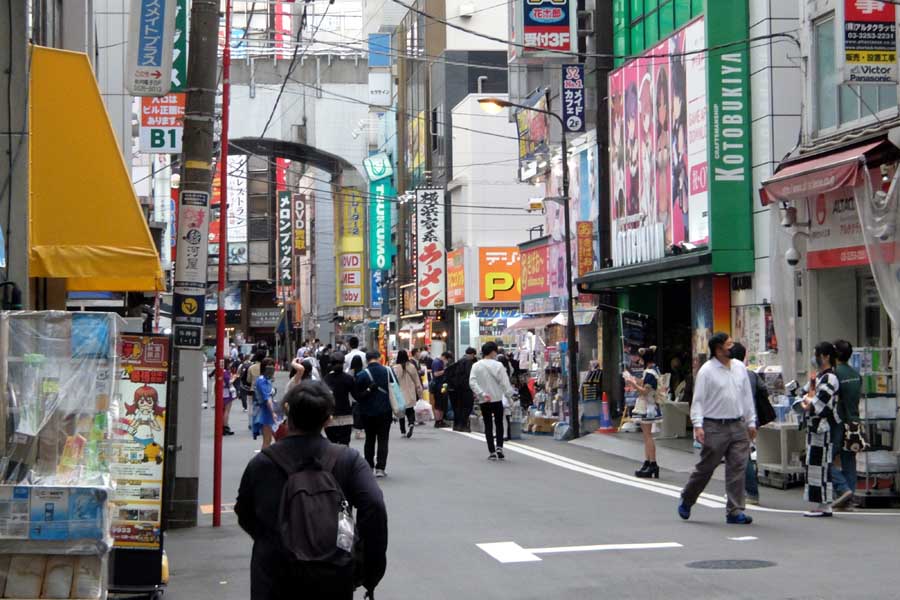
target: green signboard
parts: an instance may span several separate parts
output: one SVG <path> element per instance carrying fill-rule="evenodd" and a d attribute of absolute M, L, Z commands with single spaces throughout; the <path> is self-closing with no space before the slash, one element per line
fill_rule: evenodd
<path fill-rule="evenodd" d="M 369 212 L 369 262 L 371 270 L 385 270 L 390 268 L 393 255 L 393 248 L 391 242 L 391 203 L 396 199 L 396 192 L 390 178 L 384 178 L 370 183 Z"/>
<path fill-rule="evenodd" d="M 177 7 L 174 39 L 173 60 L 171 84 L 170 92 L 184 92 L 186 89 L 187 67 L 188 9 L 188 0 L 176 0 Z"/>
<path fill-rule="evenodd" d="M 748 43 L 739 41 L 747 39 L 749 27 L 748 3 L 744 0 L 706 0 L 706 42 L 709 49 L 707 64 L 708 96 L 710 224 L 713 247 L 713 269 L 717 272 L 748 272 L 754 270 L 752 212 L 753 200 L 751 146 L 751 99 Z"/>

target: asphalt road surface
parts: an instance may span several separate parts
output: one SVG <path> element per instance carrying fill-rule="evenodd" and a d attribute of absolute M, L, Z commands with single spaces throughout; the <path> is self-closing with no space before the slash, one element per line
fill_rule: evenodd
<path fill-rule="evenodd" d="M 540 437 L 507 444 L 507 462 L 488 462 L 486 446 L 478 436 L 419 427 L 410 441 L 393 428 L 386 479 L 381 481 L 389 511 L 390 542 L 387 575 L 375 594 L 379 599 L 555 599 L 559 598 L 810 599 L 897 597 L 900 592 L 898 547 L 900 514 L 880 510 L 841 515 L 829 520 L 802 518 L 797 490 L 782 492 L 763 488 L 763 508 L 749 511 L 757 521 L 751 526 L 725 525 L 722 482 L 713 481 L 688 523 L 676 515 L 677 496 L 685 475 L 664 472 L 661 481 L 636 480 L 631 475 L 636 466 L 632 461 Z M 170 532 L 167 544 L 171 567 L 171 583 L 166 597 L 174 600 L 249 599 L 249 563 L 251 540 L 240 530 L 232 513 L 225 512 L 221 529 L 212 529 L 208 505 L 197 529 Z M 244 465 L 259 447 L 247 430 L 238 404 L 231 425 L 239 434 L 225 439 L 224 500 L 230 510 Z M 204 413 L 203 477 L 201 483 L 202 503 L 211 504 L 212 409 Z"/>

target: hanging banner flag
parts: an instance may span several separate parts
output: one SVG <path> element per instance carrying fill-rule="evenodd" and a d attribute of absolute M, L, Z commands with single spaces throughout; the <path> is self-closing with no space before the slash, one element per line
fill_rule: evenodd
<path fill-rule="evenodd" d="M 293 195 L 293 212 L 294 224 L 293 228 L 294 238 L 294 254 L 297 256 L 302 256 L 306 254 L 307 250 L 307 229 L 306 225 L 307 217 L 306 213 L 307 201 L 307 195 L 304 193 L 298 193 Z"/>
<path fill-rule="evenodd" d="M 126 88 L 133 96 L 162 96 L 170 92 L 173 63 L 173 41 L 175 32 L 176 12 L 176 0 L 132 0 L 129 24 L 129 40 L 126 70 Z"/>
<path fill-rule="evenodd" d="M 369 244 L 370 268 L 377 270 L 385 270 L 390 269 L 393 255 L 393 250 L 391 242 L 391 211 L 390 204 L 396 197 L 396 192 L 389 177 L 370 183 L 369 216 L 368 224 L 369 228 Z"/>
<path fill-rule="evenodd" d="M 422 189 L 416 191 L 417 203 L 416 207 L 417 219 L 417 290 L 419 310 L 443 310 L 446 306 L 446 259 L 444 193 L 444 189 Z"/>
<path fill-rule="evenodd" d="M 207 278 L 208 244 L 209 193 L 205 192 L 182 190 L 179 195 L 179 200 L 177 236 L 179 247 L 176 259 L 173 293 L 173 338 L 175 346 L 180 348 L 199 349 L 203 347 L 203 335 Z"/>
<path fill-rule="evenodd" d="M 248 242 L 247 221 L 247 165 L 248 157 L 240 155 L 228 155 L 228 164 L 227 233 L 229 242 Z"/>
<path fill-rule="evenodd" d="M 186 104 L 186 93 L 173 93 L 158 97 L 141 97 L 140 131 L 139 136 L 139 148 L 141 152 L 146 153 L 180 154 L 182 150 L 183 123 Z"/>
<path fill-rule="evenodd" d="M 582 277 L 591 272 L 594 268 L 593 237 L 593 223 L 589 221 L 577 222 L 577 276 Z"/>
<path fill-rule="evenodd" d="M 838 7 L 843 9 L 840 22 L 843 26 L 840 36 L 843 47 L 843 82 L 849 84 L 897 84 L 898 78 L 896 20 L 896 4 L 875 0 L 839 0 Z"/>
<path fill-rule="evenodd" d="M 563 119 L 568 133 L 580 133 L 585 131 L 585 113 L 586 109 L 585 102 L 585 70 L 583 64 L 571 64 L 562 66 Z"/>

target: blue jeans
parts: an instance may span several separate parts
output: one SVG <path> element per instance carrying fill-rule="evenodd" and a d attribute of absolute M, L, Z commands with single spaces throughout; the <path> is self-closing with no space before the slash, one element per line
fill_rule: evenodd
<path fill-rule="evenodd" d="M 856 462 L 856 454 L 842 449 L 839 452 L 841 468 L 839 469 L 832 463 L 831 470 L 835 496 L 841 495 L 848 491 L 855 492 L 857 479 Z"/>
<path fill-rule="evenodd" d="M 745 479 L 745 490 L 747 496 L 755 499 L 759 499 L 759 491 L 757 467 L 756 463 L 752 460 L 748 460 L 747 465 Z"/>

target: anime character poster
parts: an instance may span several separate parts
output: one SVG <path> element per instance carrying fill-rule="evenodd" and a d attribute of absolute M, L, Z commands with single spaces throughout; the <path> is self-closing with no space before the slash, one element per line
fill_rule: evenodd
<path fill-rule="evenodd" d="M 640 137 L 638 87 L 639 72 L 635 60 L 632 63 L 623 68 L 624 90 L 624 129 L 626 156 L 625 181 L 626 204 L 624 214 L 619 217 L 636 217 L 640 211 L 641 185 L 640 158 Z"/>
<path fill-rule="evenodd" d="M 689 239 L 690 186 L 689 181 L 687 78 L 684 51 L 684 30 L 670 38 L 670 50 L 672 55 L 669 74 L 671 82 L 670 105 L 670 116 L 671 124 L 670 145 L 672 190 L 671 192 L 672 230 L 671 237 L 674 245 Z"/>
<path fill-rule="evenodd" d="M 640 174 L 639 213 L 644 225 L 653 227 L 656 222 L 656 212 L 654 151 L 655 145 L 654 90 L 653 78 L 654 64 L 657 59 L 652 52 L 636 61 L 637 76 L 638 128 L 638 140 L 639 170 Z"/>
<path fill-rule="evenodd" d="M 707 83 L 707 63 L 706 52 L 701 51 L 706 46 L 704 22 L 700 20 L 687 27 L 683 32 L 687 86 L 686 91 L 688 175 L 688 187 L 689 195 L 685 239 L 693 244 L 706 244 L 709 239 L 708 131 Z"/>
<path fill-rule="evenodd" d="M 657 58 L 653 63 L 655 96 L 654 108 L 652 117 L 655 121 L 656 143 L 654 156 L 656 200 L 656 218 L 662 229 L 664 247 L 669 248 L 673 244 L 671 215 L 672 195 L 671 140 L 670 59 L 666 56 Z M 668 40 L 661 45 L 661 50 L 668 52 L 672 43 Z"/>
<path fill-rule="evenodd" d="M 142 336 L 122 335 L 119 350 L 122 369 L 117 385 L 114 407 L 113 437 L 110 446 L 110 467 L 116 486 L 112 501 L 112 530 L 116 547 L 147 548 L 159 548 L 165 454 L 166 401 L 169 376 L 169 339 L 164 336 Z"/>
<path fill-rule="evenodd" d="M 610 134 L 609 144 L 611 209 L 611 217 L 613 221 L 625 215 L 626 211 L 625 181 L 626 147 L 624 143 L 624 72 L 620 70 L 610 75 L 608 87 L 609 99 L 608 105 Z"/>

